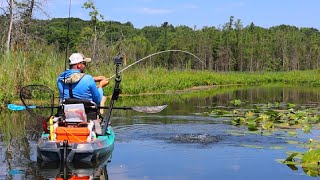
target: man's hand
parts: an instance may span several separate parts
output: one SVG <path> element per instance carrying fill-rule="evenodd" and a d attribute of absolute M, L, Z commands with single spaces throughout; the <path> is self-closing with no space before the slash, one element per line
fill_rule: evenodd
<path fill-rule="evenodd" d="M 107 78 L 103 78 L 105 79 L 100 80 L 98 87 L 98 88 L 102 88 L 109 84 L 109 79 Z"/>
<path fill-rule="evenodd" d="M 95 82 L 99 82 L 105 79 L 108 79 L 104 76 L 97 76 L 95 77 L 94 78 Z"/>

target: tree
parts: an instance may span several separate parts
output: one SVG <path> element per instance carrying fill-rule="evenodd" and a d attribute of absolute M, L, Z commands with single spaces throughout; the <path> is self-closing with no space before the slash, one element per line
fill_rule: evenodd
<path fill-rule="evenodd" d="M 6 14 L 9 23 L 8 24 L 7 28 L 6 41 L 6 50 L 9 51 L 14 45 L 14 48 L 19 49 L 24 49 L 29 47 L 27 44 L 34 39 L 38 35 L 34 33 L 36 32 L 31 32 L 29 33 L 28 31 L 31 26 L 33 21 L 32 16 L 34 12 L 35 8 L 43 12 L 41 8 L 42 4 L 44 1 L 28 0 L 9 0 L 8 3 L 6 7 L 2 8 L 5 16 Z"/>
<path fill-rule="evenodd" d="M 240 19 L 239 19 L 234 23 L 236 34 L 236 40 L 234 48 L 234 57 L 236 62 L 235 63 L 234 69 L 237 71 L 242 71 L 243 69 L 243 65 L 242 46 L 243 41 L 242 40 L 242 31 L 243 27 L 242 23 Z"/>
<path fill-rule="evenodd" d="M 105 28 L 106 24 L 100 21 L 99 21 L 98 17 L 100 17 L 102 21 L 104 18 L 105 17 L 101 14 L 99 12 L 94 4 L 95 3 L 91 0 L 89 0 L 83 4 L 83 8 L 88 9 L 90 10 L 89 15 L 93 24 L 93 30 L 94 28 L 93 35 L 93 48 L 92 52 L 93 56 L 93 59 L 96 59 L 96 49 L 98 34 L 100 32 L 102 31 L 98 31 L 104 28 Z M 102 36 L 104 33 L 103 31 Z"/>
<path fill-rule="evenodd" d="M 14 18 L 13 20 L 14 13 L 13 15 L 14 4 L 14 0 L 10 0 L 9 7 L 9 25 L 7 38 L 6 47 L 6 51 L 8 52 L 10 51 L 11 43 L 11 36 L 13 24 L 13 22 Z"/>

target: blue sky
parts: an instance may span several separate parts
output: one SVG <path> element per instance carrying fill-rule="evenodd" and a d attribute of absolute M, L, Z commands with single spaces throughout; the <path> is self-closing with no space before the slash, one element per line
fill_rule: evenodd
<path fill-rule="evenodd" d="M 240 19 L 245 27 L 253 22 L 258 26 L 266 28 L 283 24 L 301 27 L 312 27 L 320 30 L 320 0 L 95 0 L 96 6 L 98 10 L 105 18 L 105 20 L 111 20 L 118 21 L 123 23 L 129 21 L 137 28 L 152 25 L 159 26 L 164 22 L 168 22 L 175 26 L 182 25 L 186 25 L 193 28 L 195 25 L 197 29 L 207 26 L 214 26 L 218 27 L 228 22 L 230 16 L 234 16 L 234 19 Z M 51 18 L 58 17 L 68 17 L 69 4 L 69 0 L 47 0 L 45 9 Z M 88 10 L 81 8 L 83 4 L 86 0 L 71 0 L 71 16 L 83 19 L 89 19 Z"/>

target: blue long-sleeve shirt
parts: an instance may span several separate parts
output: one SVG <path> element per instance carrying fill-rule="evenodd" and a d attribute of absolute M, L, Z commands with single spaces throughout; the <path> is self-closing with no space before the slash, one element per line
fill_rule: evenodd
<path fill-rule="evenodd" d="M 96 84 L 93 77 L 90 75 L 85 74 L 81 79 L 81 80 L 75 83 L 72 83 L 72 93 L 74 98 L 82 99 L 86 99 L 94 102 L 98 105 L 100 105 L 101 100 L 103 96 L 103 92 L 102 88 L 97 88 Z M 67 69 L 66 71 L 61 73 L 57 79 L 57 85 L 59 90 L 60 100 L 70 98 L 69 93 L 69 84 L 64 83 L 65 79 L 71 76 L 71 74 L 78 73 L 80 73 L 80 70 L 76 69 Z"/>

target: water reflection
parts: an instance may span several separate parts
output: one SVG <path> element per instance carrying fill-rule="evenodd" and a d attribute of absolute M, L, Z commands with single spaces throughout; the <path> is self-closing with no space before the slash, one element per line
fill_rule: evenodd
<path fill-rule="evenodd" d="M 301 167 L 301 168 L 305 174 L 307 174 L 309 176 L 314 177 L 318 177 L 320 176 L 320 172 L 319 168 L 303 167 Z M 286 164 L 286 166 L 290 168 L 293 171 L 298 171 L 299 169 L 299 167 L 295 165 L 291 164 Z"/>
<path fill-rule="evenodd" d="M 100 180 L 105 179 L 105 180 L 109 179 L 108 177 L 107 164 L 109 160 L 97 164 L 80 162 L 68 163 L 65 164 L 57 162 L 39 162 L 37 163 L 39 172 L 39 177 L 41 177 L 45 179 L 49 179 L 66 180 L 77 179 Z"/>

